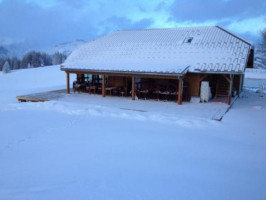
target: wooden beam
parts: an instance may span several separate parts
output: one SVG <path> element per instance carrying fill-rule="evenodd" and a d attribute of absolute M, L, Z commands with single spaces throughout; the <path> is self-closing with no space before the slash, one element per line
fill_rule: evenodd
<path fill-rule="evenodd" d="M 232 80 L 225 75 L 223 73 L 222 76 L 226 79 L 229 84 L 230 84 L 231 81 Z M 230 78 L 232 76 L 230 73 Z"/>
<path fill-rule="evenodd" d="M 107 73 L 99 72 L 86 72 L 72 71 L 68 71 L 69 73 L 78 74 L 84 74 L 101 75 L 111 76 L 126 77 L 131 77 L 133 76 L 141 78 L 148 78 L 165 79 L 176 79 L 176 77 L 177 75 L 147 75 L 137 74 L 131 73 L 133 74 L 126 73 L 122 74 L 124 73 L 111 73 L 105 72 Z"/>
<path fill-rule="evenodd" d="M 238 94 L 239 96 L 242 91 L 242 85 L 243 79 L 243 75 L 239 75 L 239 83 Z"/>
<path fill-rule="evenodd" d="M 69 78 L 70 80 L 69 76 L 70 76 L 68 71 L 67 73 L 66 71 L 66 75 L 67 89 L 67 94 L 71 93 L 70 92 L 70 84 L 69 81 L 70 83 Z"/>
<path fill-rule="evenodd" d="M 132 94 L 132 100 L 135 100 L 135 78 L 136 77 L 132 76 L 132 92 L 131 90 Z"/>
<path fill-rule="evenodd" d="M 199 80 L 200 82 L 208 76 L 206 73 L 204 76 L 203 74 L 202 78 L 201 76 Z"/>
<path fill-rule="evenodd" d="M 183 80 L 180 78 L 179 78 L 178 93 L 178 105 L 181 105 L 182 103 L 182 91 L 183 83 L 182 85 Z"/>
<path fill-rule="evenodd" d="M 233 81 L 234 75 L 230 75 L 230 79 L 228 80 L 230 80 L 229 84 L 229 88 L 228 101 L 228 105 L 230 105 L 232 100 L 232 93 Z"/>
<path fill-rule="evenodd" d="M 241 91 L 243 91 L 244 83 L 245 78 L 245 74 L 242 74 L 242 80 L 241 87 Z"/>
<path fill-rule="evenodd" d="M 102 75 L 102 97 L 105 97 L 106 96 L 105 85 L 105 75 Z"/>

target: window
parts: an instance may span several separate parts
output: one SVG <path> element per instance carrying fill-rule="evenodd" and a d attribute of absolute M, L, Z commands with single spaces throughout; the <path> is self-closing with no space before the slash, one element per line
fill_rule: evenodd
<path fill-rule="evenodd" d="M 183 42 L 184 43 L 188 43 L 188 44 L 192 42 L 193 38 L 194 37 L 186 37 Z"/>
<path fill-rule="evenodd" d="M 84 74 L 84 78 L 86 82 L 90 82 L 92 79 L 92 75 L 88 74 Z"/>

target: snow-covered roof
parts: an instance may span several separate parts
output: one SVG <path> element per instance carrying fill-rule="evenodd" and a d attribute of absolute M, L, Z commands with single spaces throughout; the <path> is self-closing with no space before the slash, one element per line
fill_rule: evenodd
<path fill-rule="evenodd" d="M 89 42 L 75 50 L 72 53 L 63 64 L 61 70 L 103 71 L 137 73 L 168 73 L 179 74 L 186 73 L 188 68 L 190 72 L 239 73 L 243 73 L 245 69 L 251 45 L 250 43 L 217 26 L 209 26 L 205 27 L 191 27 L 164 29 L 155 29 L 133 30 L 118 31 L 93 41 Z"/>

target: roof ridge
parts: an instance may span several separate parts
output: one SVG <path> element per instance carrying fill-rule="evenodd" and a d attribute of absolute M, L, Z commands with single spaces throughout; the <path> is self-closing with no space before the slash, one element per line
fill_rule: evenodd
<path fill-rule="evenodd" d="M 216 25 L 212 25 L 210 26 L 182 26 L 178 27 L 164 28 L 155 28 L 139 29 L 126 29 L 116 30 L 115 32 L 133 31 L 145 31 L 160 30 L 174 30 L 184 28 L 192 29 L 195 28 L 212 28 L 217 27 Z"/>

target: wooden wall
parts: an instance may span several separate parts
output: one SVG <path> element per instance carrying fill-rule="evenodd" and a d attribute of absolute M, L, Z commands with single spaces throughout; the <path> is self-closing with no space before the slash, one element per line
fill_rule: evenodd
<path fill-rule="evenodd" d="M 184 80 L 185 81 L 188 83 L 189 91 L 189 96 L 192 97 L 190 96 L 195 96 L 199 97 L 200 95 L 200 74 L 188 74 Z"/>
<path fill-rule="evenodd" d="M 126 82 L 124 77 L 112 76 L 108 76 L 108 86 L 119 87 L 124 86 L 125 88 L 126 83 L 124 82 Z"/>

